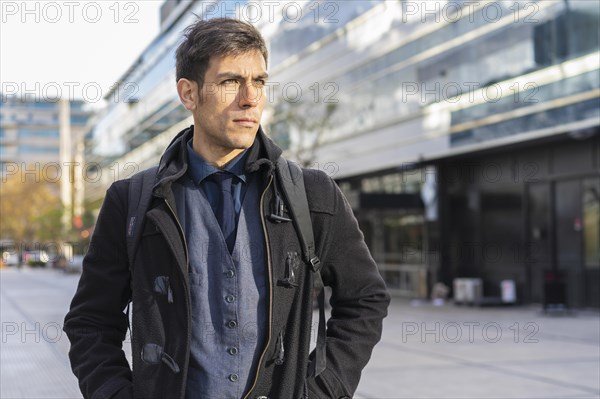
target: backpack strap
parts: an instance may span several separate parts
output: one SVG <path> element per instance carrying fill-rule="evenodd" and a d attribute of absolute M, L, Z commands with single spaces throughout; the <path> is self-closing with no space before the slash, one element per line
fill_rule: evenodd
<path fill-rule="evenodd" d="M 131 176 L 128 194 L 128 212 L 126 222 L 126 241 L 130 275 L 133 271 L 135 253 L 141 237 L 141 230 L 146 212 L 150 204 L 152 197 L 152 190 L 157 172 L 159 166 L 155 166 L 137 173 Z M 126 315 L 128 328 L 131 335 L 130 314 L 131 297 L 126 307 Z"/>
<path fill-rule="evenodd" d="M 313 228 L 308 205 L 302 170 L 300 166 L 295 163 L 280 157 L 277 162 L 277 168 L 280 184 L 287 200 L 289 214 L 290 212 L 302 249 L 302 255 L 305 262 L 310 265 L 311 269 L 314 274 L 314 281 L 315 287 L 318 291 L 319 319 L 315 361 L 313 362 L 314 368 L 311 372 L 316 376 L 320 374 L 326 367 L 326 351 L 325 342 L 326 338 L 325 317 L 325 303 L 324 286 L 320 272 L 321 268 L 320 260 L 316 254 Z"/>
<path fill-rule="evenodd" d="M 158 166 L 153 167 L 137 173 L 131 177 L 129 186 L 128 199 L 127 230 L 126 233 L 127 249 L 130 271 L 133 271 L 134 260 L 136 249 L 141 237 L 141 231 L 145 214 L 149 206 L 152 199 L 152 189 L 154 185 L 157 172 Z"/>

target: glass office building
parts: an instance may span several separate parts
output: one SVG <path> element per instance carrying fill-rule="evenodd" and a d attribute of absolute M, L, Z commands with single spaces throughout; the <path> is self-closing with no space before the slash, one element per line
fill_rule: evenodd
<path fill-rule="evenodd" d="M 236 16 L 257 25 L 268 41 L 271 54 L 268 92 L 270 105 L 262 125 L 293 157 L 310 166 L 321 168 L 334 177 L 347 195 L 371 249 L 392 292 L 410 297 L 426 297 L 435 281 L 451 285 L 455 277 L 481 277 L 485 296 L 499 296 L 499 283 L 507 278 L 516 282 L 518 299 L 525 302 L 543 302 L 545 280 L 551 271 L 565 280 L 567 306 L 599 307 L 600 248 L 599 219 L 600 153 L 599 10 L 596 2 L 571 0 L 474 2 L 470 1 L 372 1 L 341 2 L 168 2 L 164 9 L 162 32 L 124 76 L 122 90 L 108 95 L 116 97 L 89 139 L 95 144 L 90 154 L 103 162 L 105 167 L 124 168 L 130 162 L 143 167 L 156 161 L 173 134 L 192 122 L 178 102 L 174 85 L 174 52 L 182 30 L 197 17 Z M 88 193 L 99 199 L 105 187 L 97 183 Z"/>
<path fill-rule="evenodd" d="M 4 172 L 6 163 L 27 164 L 31 163 L 56 162 L 60 161 L 60 132 L 67 121 L 73 135 L 82 134 L 92 113 L 90 110 L 86 109 L 84 101 L 68 101 L 68 106 L 62 108 L 68 113 L 66 120 L 60 120 L 61 101 L 43 101 L 31 98 L 22 98 L 12 95 L 4 95 L 0 94 L 2 105 L 0 109 L 0 144 L 1 164 L 0 169 Z"/>

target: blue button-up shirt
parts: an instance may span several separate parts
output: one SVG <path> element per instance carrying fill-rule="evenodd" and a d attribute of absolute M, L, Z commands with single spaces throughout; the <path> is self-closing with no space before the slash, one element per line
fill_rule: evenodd
<path fill-rule="evenodd" d="M 187 142 L 188 166 L 188 174 L 194 183 L 199 186 L 210 204 L 213 212 L 216 212 L 219 203 L 220 189 L 216 183 L 207 177 L 221 170 L 220 169 L 208 163 L 197 153 L 193 149 L 192 144 L 192 140 Z M 236 176 L 232 182 L 232 192 L 237 223 L 245 193 L 247 189 L 247 177 L 245 173 L 245 167 L 248 150 L 244 151 L 228 163 L 224 170 L 229 172 Z"/>

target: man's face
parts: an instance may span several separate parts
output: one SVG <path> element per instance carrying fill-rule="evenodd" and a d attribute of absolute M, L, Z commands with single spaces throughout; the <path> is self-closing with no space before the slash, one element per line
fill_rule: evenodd
<path fill-rule="evenodd" d="M 200 93 L 200 97 L 193 112 L 195 125 L 195 141 L 197 137 L 204 149 L 221 156 L 240 150 L 248 148 L 253 144 L 259 125 L 266 100 L 265 87 L 267 76 L 265 60 L 259 51 L 252 51 L 236 56 L 215 56 L 211 57 Z"/>

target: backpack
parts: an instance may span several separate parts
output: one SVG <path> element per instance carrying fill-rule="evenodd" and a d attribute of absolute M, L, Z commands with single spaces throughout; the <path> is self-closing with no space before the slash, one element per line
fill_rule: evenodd
<path fill-rule="evenodd" d="M 311 375 L 317 376 L 326 368 L 326 359 L 325 340 L 326 336 L 325 319 L 325 303 L 324 286 L 320 271 L 321 267 L 319 259 L 315 251 L 314 236 L 304 184 L 302 170 L 299 165 L 280 156 L 277 162 L 276 167 L 277 177 L 288 204 L 288 209 L 302 249 L 302 258 L 314 274 L 314 285 L 318 291 L 319 319 L 315 360 L 312 364 Z M 152 191 L 155 181 L 158 165 L 132 175 L 130 182 L 128 197 L 127 232 L 127 249 L 130 271 L 133 271 L 135 252 L 141 238 L 141 231 L 146 212 L 149 208 L 153 196 Z M 274 221 L 290 221 L 280 216 L 273 216 Z M 129 321 L 129 303 L 127 309 L 127 318 Z M 277 208 L 282 209 L 283 205 L 278 204 Z"/>

